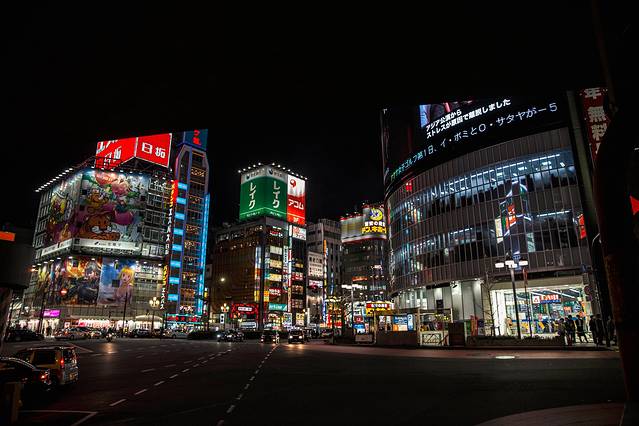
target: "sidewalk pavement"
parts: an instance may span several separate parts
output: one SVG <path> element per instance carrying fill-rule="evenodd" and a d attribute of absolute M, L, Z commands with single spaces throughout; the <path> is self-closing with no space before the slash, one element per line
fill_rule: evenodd
<path fill-rule="evenodd" d="M 579 405 L 540 410 L 526 412 L 494 419 L 477 425 L 478 426 L 508 426 L 512 425 L 525 426 L 568 426 L 572 425 L 587 426 L 585 425 L 608 426 L 619 425 L 622 416 L 624 405 L 623 403 L 600 403 L 602 404 Z"/>

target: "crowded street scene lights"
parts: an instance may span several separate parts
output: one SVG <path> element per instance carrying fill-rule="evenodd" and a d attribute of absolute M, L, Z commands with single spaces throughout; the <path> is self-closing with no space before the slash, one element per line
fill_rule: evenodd
<path fill-rule="evenodd" d="M 353 290 L 356 289 L 363 289 L 366 287 L 365 286 L 358 284 L 352 283 L 354 284 L 343 284 L 342 287 L 344 289 L 350 289 L 351 312 L 351 327 L 354 328 L 354 295 Z"/>
<path fill-rule="evenodd" d="M 152 312 L 151 325 L 151 331 L 155 330 L 154 329 L 155 310 L 159 307 L 160 303 L 160 300 L 156 297 L 154 296 L 153 298 L 149 300 L 149 304 L 151 308 Z"/>
<path fill-rule="evenodd" d="M 495 263 L 495 267 L 498 269 L 508 268 L 510 272 L 513 295 L 514 307 L 515 313 L 515 317 L 517 324 L 517 330 L 518 338 L 521 339 L 521 330 L 518 309 L 516 290 L 515 277 L 514 272 L 516 268 L 524 267 L 528 265 L 528 261 L 524 259 L 520 259 L 519 261 L 516 261 L 511 258 L 507 258 L 504 262 L 500 261 Z"/>

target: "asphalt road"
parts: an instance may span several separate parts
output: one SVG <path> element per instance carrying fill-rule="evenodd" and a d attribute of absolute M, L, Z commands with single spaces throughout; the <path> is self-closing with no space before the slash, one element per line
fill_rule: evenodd
<path fill-rule="evenodd" d="M 245 343 L 221 343 L 210 341 L 139 339 L 120 339 L 113 342 L 91 341 L 73 342 L 78 348 L 80 379 L 78 383 L 22 408 L 20 424 L 73 425 L 251 425 L 300 425 L 354 424 L 371 425 L 438 424 L 473 425 L 498 417 L 534 410 L 575 405 L 623 401 L 624 397 L 620 363 L 615 352 L 519 351 L 468 351 L 416 350 L 331 346 L 319 342 L 303 345 Z M 9 354 L 29 343 L 5 344 L 2 354 Z M 505 355 L 516 358 L 496 359 Z"/>

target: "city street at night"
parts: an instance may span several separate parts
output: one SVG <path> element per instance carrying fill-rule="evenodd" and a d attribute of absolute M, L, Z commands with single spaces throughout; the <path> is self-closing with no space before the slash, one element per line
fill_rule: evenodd
<path fill-rule="evenodd" d="M 71 424 L 211 424 L 215 425 L 284 424 L 440 424 L 453 417 L 456 425 L 471 425 L 517 413 L 558 407 L 612 403 L 612 417 L 620 415 L 616 403 L 623 401 L 623 383 L 618 354 L 612 351 L 420 350 L 329 345 L 320 340 L 302 344 L 219 343 L 214 341 L 139 339 L 121 339 L 110 342 L 90 340 L 74 343 L 79 358 L 80 382 L 22 410 L 20 424 L 66 425 Z M 32 344 L 6 344 L 4 354 Z"/>

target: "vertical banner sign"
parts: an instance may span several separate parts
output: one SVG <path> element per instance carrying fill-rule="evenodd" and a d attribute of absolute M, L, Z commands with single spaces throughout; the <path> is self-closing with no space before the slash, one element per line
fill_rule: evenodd
<path fill-rule="evenodd" d="M 604 107 L 604 101 L 607 89 L 598 87 L 585 89 L 580 91 L 580 96 L 582 103 L 584 120 L 586 124 L 586 130 L 588 141 L 590 145 L 593 163 L 595 161 L 598 149 L 602 138 L 605 133 L 610 122 L 610 119 L 605 112 Z"/>
<path fill-rule="evenodd" d="M 305 181 L 292 175 L 288 175 L 287 198 L 287 221 L 294 224 L 303 225 L 305 224 Z"/>

